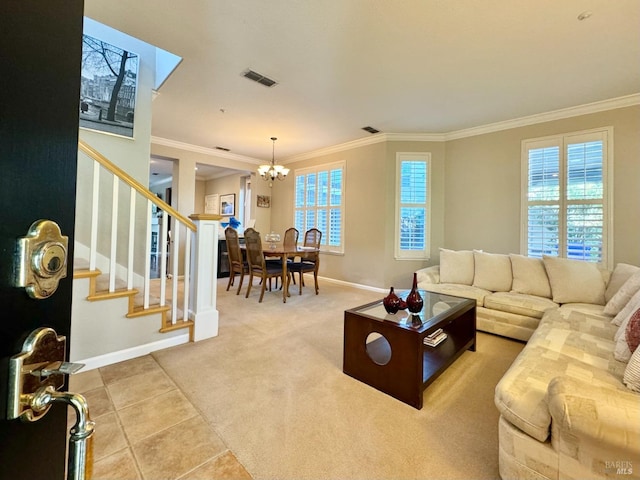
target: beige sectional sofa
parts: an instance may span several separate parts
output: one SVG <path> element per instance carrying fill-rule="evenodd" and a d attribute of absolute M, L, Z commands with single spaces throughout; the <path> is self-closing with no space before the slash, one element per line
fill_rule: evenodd
<path fill-rule="evenodd" d="M 572 262 L 572 269 L 566 269 L 563 260 L 553 257 L 533 258 L 512 254 L 496 254 L 479 251 L 457 251 L 440 249 L 440 265 L 425 268 L 417 271 L 418 285 L 421 289 L 473 299 L 477 300 L 477 326 L 479 330 L 525 341 L 529 339 L 537 327 L 545 311 L 563 304 L 573 304 L 602 306 L 611 294 L 606 288 L 611 272 L 597 270 L 585 262 Z"/>
<path fill-rule="evenodd" d="M 481 270 L 494 260 L 483 252 L 471 252 L 474 262 L 473 278 L 469 281 L 469 271 L 464 284 L 434 281 L 442 278 L 437 268 L 423 269 L 420 288 L 465 296 L 463 292 L 472 293 L 483 309 L 484 322 L 478 322 L 479 329 L 529 341 L 495 388 L 495 402 L 499 412 L 499 468 L 502 479 L 543 479 L 640 478 L 640 347 L 640 268 L 620 263 L 612 272 L 602 272 L 591 263 L 556 258 L 528 259 L 506 255 L 513 264 L 511 289 L 507 289 L 506 280 L 499 291 L 484 287 L 497 287 L 498 272 L 491 277 Z M 444 251 L 444 280 L 452 278 L 446 270 L 470 255 Z M 529 265 L 537 281 L 519 286 L 521 263 Z M 498 298 L 509 298 L 521 310 L 494 308 L 500 304 L 486 301 L 499 292 Z M 542 296 L 516 291 L 542 287 L 541 272 L 547 276 L 549 293 Z M 538 299 L 530 299 L 538 296 L 550 306 L 544 310 Z M 525 315 L 523 305 L 538 306 Z M 478 264 L 480 277 L 475 279 Z M 498 261 L 505 264 L 504 256 Z"/>

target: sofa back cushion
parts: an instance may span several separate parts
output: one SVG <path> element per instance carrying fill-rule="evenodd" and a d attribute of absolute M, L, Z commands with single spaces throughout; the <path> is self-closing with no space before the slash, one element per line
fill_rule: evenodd
<path fill-rule="evenodd" d="M 513 279 L 511 261 L 508 255 L 489 253 L 474 251 L 474 271 L 473 286 L 495 292 L 507 292 L 511 290 L 512 283 Z"/>
<path fill-rule="evenodd" d="M 522 255 L 510 254 L 513 274 L 513 279 L 512 290 L 517 293 L 532 295 L 547 298 L 551 298 L 551 289 L 545 266 L 541 258 L 527 257 Z"/>
<path fill-rule="evenodd" d="M 608 315 L 616 315 L 626 306 L 629 301 L 640 289 L 640 268 L 638 271 L 630 276 L 617 290 L 613 296 L 608 300 L 603 312 Z M 615 272 L 619 269 L 617 266 L 610 282 L 611 283 L 616 280 Z"/>
<path fill-rule="evenodd" d="M 474 256 L 473 251 L 464 251 L 466 250 L 457 251 L 441 248 L 440 251 L 440 283 L 450 283 L 466 285 L 472 285 L 474 277 Z"/>
<path fill-rule="evenodd" d="M 640 306 L 639 306 L 622 325 L 616 334 L 617 338 L 614 353 L 614 358 L 619 361 L 628 362 L 640 343 Z"/>
<path fill-rule="evenodd" d="M 636 273 L 640 272 L 640 267 L 623 263 L 618 263 L 615 267 L 608 282 L 605 294 L 605 299 L 608 303 L 626 282 Z"/>
<path fill-rule="evenodd" d="M 543 260 L 551 288 L 553 302 L 559 303 L 588 303 L 600 305 L 605 305 L 605 280 L 597 265 L 591 262 L 548 256 L 544 255 Z"/>
<path fill-rule="evenodd" d="M 628 363 L 624 373 L 623 380 L 624 384 L 630 389 L 636 392 L 640 392 L 640 347 L 634 351 Z"/>
<path fill-rule="evenodd" d="M 640 291 L 638 291 L 629 301 L 621 311 L 616 315 L 612 321 L 612 324 L 618 325 L 618 329 L 614 336 L 615 345 L 614 356 L 617 360 L 624 362 L 628 362 L 632 353 L 631 346 L 627 340 L 627 332 L 628 326 L 635 314 L 640 311 Z M 638 327 L 631 327 L 634 329 Z"/>

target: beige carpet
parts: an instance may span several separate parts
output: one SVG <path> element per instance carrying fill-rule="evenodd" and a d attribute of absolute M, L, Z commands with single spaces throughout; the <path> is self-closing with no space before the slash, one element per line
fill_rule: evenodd
<path fill-rule="evenodd" d="M 479 332 L 477 352 L 466 352 L 424 392 L 424 408 L 417 410 L 342 373 L 343 311 L 380 298 L 384 295 L 321 281 L 318 297 L 308 285 L 300 296 L 294 291 L 285 305 L 279 292 L 266 292 L 262 304 L 258 304 L 259 289 L 254 287 L 249 299 L 244 299 L 245 287 L 237 297 L 233 288 L 226 293 L 226 278 L 218 282 L 219 337 L 158 352 L 153 355 L 255 479 L 498 479 L 497 426 L 498 414 L 493 402 L 494 386 L 522 348 L 521 343 Z"/>

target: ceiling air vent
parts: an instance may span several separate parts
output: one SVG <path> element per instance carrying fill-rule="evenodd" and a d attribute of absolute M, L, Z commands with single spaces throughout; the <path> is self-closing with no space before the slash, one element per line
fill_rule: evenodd
<path fill-rule="evenodd" d="M 378 132 L 380 131 L 370 126 L 366 126 L 368 127 L 363 127 L 362 129 L 372 134 L 380 133 Z"/>
<path fill-rule="evenodd" d="M 277 84 L 275 81 L 252 70 L 248 69 L 242 74 L 244 77 L 254 81 L 268 87 L 271 87 Z"/>

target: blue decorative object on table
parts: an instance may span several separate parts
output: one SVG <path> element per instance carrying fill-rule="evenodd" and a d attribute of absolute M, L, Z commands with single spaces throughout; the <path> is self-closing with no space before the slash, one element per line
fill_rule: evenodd
<path fill-rule="evenodd" d="M 230 217 L 228 222 L 221 222 L 221 226 L 225 228 L 228 226 L 230 226 L 235 229 L 237 229 L 241 224 L 242 223 L 235 218 L 234 216 Z"/>

